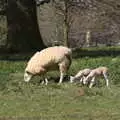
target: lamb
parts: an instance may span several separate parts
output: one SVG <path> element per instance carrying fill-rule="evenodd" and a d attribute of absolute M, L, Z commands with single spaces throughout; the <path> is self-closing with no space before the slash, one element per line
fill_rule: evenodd
<path fill-rule="evenodd" d="M 36 75 L 41 75 L 39 76 L 43 75 L 43 76 L 49 71 L 54 70 L 58 70 L 59 68 L 60 73 L 60 77 L 59 84 L 62 83 L 64 75 L 66 74 L 69 69 L 70 66 L 72 61 L 72 53 L 71 49 L 68 48 L 63 46 L 56 46 L 52 47 L 49 47 L 39 52 L 36 52 L 33 56 L 28 62 L 28 63 L 25 69 L 24 77 L 24 81 L 29 82 L 32 77 Z M 46 77 L 45 80 L 47 86 L 48 81 Z"/>
<path fill-rule="evenodd" d="M 91 71 L 91 69 L 87 68 L 82 70 L 81 70 L 74 76 L 70 76 L 70 82 L 73 83 L 73 81 L 77 80 L 81 80 L 80 81 L 81 84 L 85 78 L 85 76 L 87 76 Z"/>
<path fill-rule="evenodd" d="M 108 68 L 106 67 L 98 67 L 98 68 L 91 70 L 91 71 L 87 77 L 83 80 L 83 83 L 86 84 L 89 82 L 90 82 L 89 88 L 92 88 L 93 84 L 94 84 L 95 80 L 96 77 L 104 75 L 103 76 L 106 82 L 106 86 L 108 87 L 109 86 L 109 82 L 107 81 L 109 81 L 107 76 Z"/>

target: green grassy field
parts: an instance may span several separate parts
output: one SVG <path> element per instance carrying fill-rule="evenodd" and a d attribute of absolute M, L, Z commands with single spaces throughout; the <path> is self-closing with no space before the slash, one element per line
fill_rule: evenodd
<path fill-rule="evenodd" d="M 7 120 L 120 120 L 120 55 L 118 50 L 110 53 L 106 52 L 104 53 L 100 50 L 97 54 L 93 52 L 93 55 L 91 52 L 87 54 L 88 51 L 84 51 L 84 56 L 81 57 L 79 51 L 75 54 L 70 70 L 69 69 L 69 74 L 74 75 L 79 69 L 88 68 L 86 67 L 93 68 L 106 65 L 109 69 L 110 88 L 106 88 L 104 80 L 100 79 L 100 84 L 90 89 L 88 87 L 80 85 L 79 83 L 75 83 L 71 84 L 67 81 L 67 77 L 63 84 L 59 85 L 53 80 L 57 80 L 59 76 L 59 72 L 52 72 L 48 73 L 49 82 L 47 86 L 40 84 L 41 77 L 36 77 L 28 84 L 23 81 L 23 77 L 24 71 L 27 61 L 23 58 L 26 58 L 22 56 L 23 59 L 19 60 L 19 59 L 15 60 L 7 55 L 8 56 L 1 56 L 0 65 L 0 120 L 4 119 Z"/>

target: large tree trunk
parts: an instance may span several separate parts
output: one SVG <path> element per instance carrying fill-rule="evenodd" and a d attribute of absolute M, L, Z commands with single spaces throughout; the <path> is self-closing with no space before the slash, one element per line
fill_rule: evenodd
<path fill-rule="evenodd" d="M 0 52 L 3 52 L 5 50 L 7 43 L 7 22 L 6 9 L 6 4 L 5 0 L 1 0 L 0 3 Z"/>
<path fill-rule="evenodd" d="M 18 51 L 16 52 L 21 52 L 37 50 L 43 49 L 45 47 L 42 40 L 40 35 L 38 26 L 37 22 L 36 9 L 36 5 L 34 0 L 8 0 L 7 13 L 8 31 L 8 42 L 7 47 L 10 51 L 11 52 Z"/>

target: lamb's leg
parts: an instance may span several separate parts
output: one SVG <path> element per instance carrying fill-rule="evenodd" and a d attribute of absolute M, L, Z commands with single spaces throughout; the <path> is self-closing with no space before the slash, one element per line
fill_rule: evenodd
<path fill-rule="evenodd" d="M 81 83 L 83 83 L 83 79 L 85 78 L 81 77 L 80 82 Z"/>
<path fill-rule="evenodd" d="M 73 83 L 75 78 L 76 77 L 70 76 L 70 83 Z"/>
<path fill-rule="evenodd" d="M 105 78 L 107 88 L 109 85 L 109 81 L 106 73 L 103 73 L 104 78 Z"/>
<path fill-rule="evenodd" d="M 84 79 L 85 81 L 85 76 L 82 76 L 80 80 L 80 83 L 83 83 L 81 84 L 85 83 Z"/>
<path fill-rule="evenodd" d="M 88 75 L 87 77 L 83 79 L 83 83 L 84 85 L 87 84 L 89 77 Z"/>
<path fill-rule="evenodd" d="M 90 82 L 89 88 L 92 88 L 93 85 L 95 80 L 95 78 L 94 76 Z"/>

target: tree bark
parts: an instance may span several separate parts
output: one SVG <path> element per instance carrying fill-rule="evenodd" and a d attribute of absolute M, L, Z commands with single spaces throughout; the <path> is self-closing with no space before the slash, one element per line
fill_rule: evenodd
<path fill-rule="evenodd" d="M 86 35 L 86 46 L 89 47 L 90 47 L 91 39 L 91 31 L 89 30 L 87 30 Z"/>
<path fill-rule="evenodd" d="M 69 26 L 68 15 L 68 10 L 67 1 L 64 1 L 64 8 L 65 6 L 64 15 L 64 45 L 68 47 L 69 45 L 68 41 L 69 37 L 68 39 L 69 30 Z"/>
<path fill-rule="evenodd" d="M 0 52 L 3 52 L 5 49 L 7 42 L 7 22 L 6 9 L 6 1 L 5 0 L 1 0 L 0 3 Z"/>
<path fill-rule="evenodd" d="M 10 52 L 20 52 L 33 51 L 43 49 L 45 47 L 40 35 L 39 29 L 37 21 L 36 10 L 36 5 L 34 0 L 8 0 L 7 13 L 8 32 L 8 39 L 7 50 L 8 48 Z"/>

